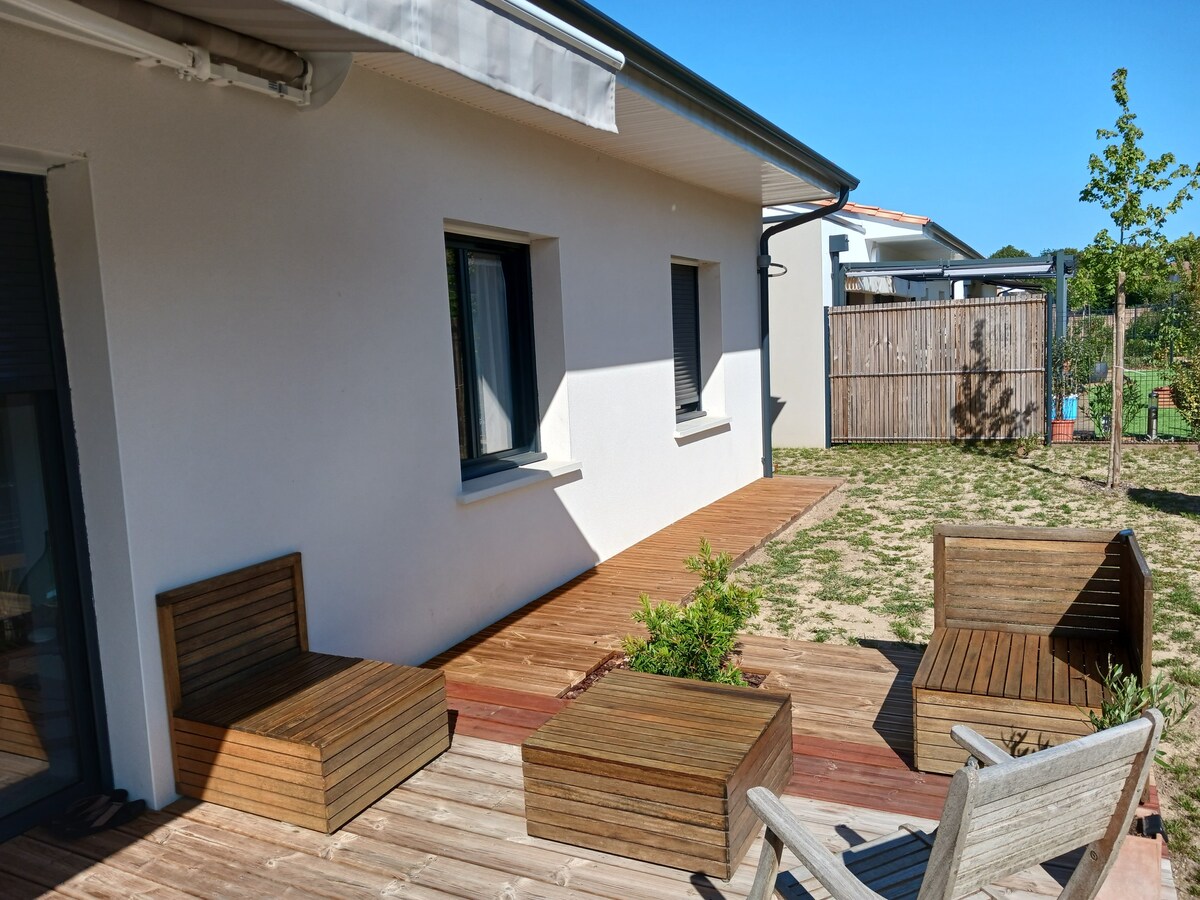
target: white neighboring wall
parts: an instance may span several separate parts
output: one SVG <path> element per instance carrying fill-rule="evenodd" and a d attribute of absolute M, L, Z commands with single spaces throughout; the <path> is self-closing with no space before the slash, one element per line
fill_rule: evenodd
<path fill-rule="evenodd" d="M 51 174 L 51 205 L 116 783 L 161 805 L 173 789 L 154 600 L 162 590 L 292 550 L 302 550 L 312 649 L 418 663 L 575 574 L 761 475 L 755 254 L 762 210 L 626 164 L 358 68 L 329 106 L 307 114 L 248 93 L 189 84 L 106 53 L 0 23 L 0 169 L 49 154 L 77 160 Z M 579 462 L 581 470 L 470 504 L 458 503 L 461 488 L 443 237 L 448 219 L 530 235 L 543 444 L 554 460 Z M 703 261 L 701 280 L 706 409 L 732 423 L 692 441 L 675 438 L 670 287 L 671 257 Z"/>
<path fill-rule="evenodd" d="M 787 266 L 787 272 L 770 280 L 771 384 L 773 415 L 772 440 L 774 447 L 824 447 L 826 431 L 824 308 L 833 305 L 833 292 L 829 237 L 836 235 L 846 236 L 849 247 L 839 258 L 844 263 L 902 261 L 921 259 L 961 259 L 964 255 L 925 235 L 922 225 L 842 212 L 833 217 L 816 220 L 780 233 L 769 242 L 772 261 Z M 910 282 L 896 279 L 896 289 L 913 298 L 933 301 L 966 297 L 963 281 Z M 766 211 L 770 214 L 805 211 L 800 209 Z"/>

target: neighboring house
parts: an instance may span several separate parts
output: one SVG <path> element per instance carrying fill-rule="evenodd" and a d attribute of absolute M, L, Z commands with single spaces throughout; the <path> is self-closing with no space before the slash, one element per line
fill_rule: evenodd
<path fill-rule="evenodd" d="M 429 0 L 393 4 L 265 0 L 254 3 L 0 0 L 0 323 L 0 555 L 0 688 L 43 721 L 41 756 L 0 745 L 0 837 L 103 781 L 109 758 L 115 782 L 158 805 L 174 796 L 155 602 L 159 591 L 289 551 L 302 550 L 312 649 L 414 664 L 682 516 L 758 478 L 763 470 L 757 248 L 763 206 L 827 199 L 857 184 L 850 176 L 581 2 Z"/>
<path fill-rule="evenodd" d="M 831 237 L 843 235 L 849 248 L 838 255 L 842 263 L 981 258 L 979 253 L 929 218 L 849 202 L 837 213 L 777 234 L 771 242 L 771 260 L 787 269 L 771 279 L 770 310 L 771 344 L 772 439 L 775 447 L 812 447 L 825 445 L 825 379 L 824 308 L 833 305 Z M 908 281 L 890 276 L 862 279 L 848 278 L 846 288 L 847 306 L 918 299 L 934 301 L 977 296 L 995 296 L 995 288 L 981 283 L 938 281 Z M 788 205 L 767 209 L 764 219 L 765 226 L 832 204 L 832 200 L 813 203 Z"/>

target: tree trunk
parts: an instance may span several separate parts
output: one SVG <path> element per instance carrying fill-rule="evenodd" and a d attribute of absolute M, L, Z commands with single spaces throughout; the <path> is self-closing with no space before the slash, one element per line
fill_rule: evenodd
<path fill-rule="evenodd" d="M 1121 462 L 1123 427 L 1123 410 L 1124 366 L 1123 362 L 1125 329 L 1124 319 L 1125 303 L 1125 271 L 1119 271 L 1114 326 L 1114 339 L 1111 426 L 1111 445 L 1108 487 L 1113 489 L 1119 486 L 1121 478 Z"/>

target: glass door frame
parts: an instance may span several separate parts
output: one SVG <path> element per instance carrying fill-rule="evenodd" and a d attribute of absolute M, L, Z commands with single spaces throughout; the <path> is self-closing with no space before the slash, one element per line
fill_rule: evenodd
<path fill-rule="evenodd" d="M 46 505 L 52 522 L 63 523 L 54 530 L 57 589 L 75 592 L 76 616 L 64 609 L 62 642 L 64 661 L 69 670 L 68 690 L 74 715 L 80 767 L 77 781 L 0 818 L 0 842 L 47 819 L 74 800 L 111 786 L 112 771 L 101 676 L 96 617 L 84 516 L 80 467 L 71 405 L 63 327 L 51 239 L 46 177 L 0 171 L 0 177 L 25 179 L 30 187 L 50 341 L 56 420 L 52 424 L 38 416 L 44 479 L 61 479 L 55 489 L 46 491 Z"/>

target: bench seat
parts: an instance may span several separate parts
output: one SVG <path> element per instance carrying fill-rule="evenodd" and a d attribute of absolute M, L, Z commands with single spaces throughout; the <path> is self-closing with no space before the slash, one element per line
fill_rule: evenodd
<path fill-rule="evenodd" d="M 335 830 L 449 747 L 444 675 L 439 671 L 311 652 L 302 631 L 303 613 L 299 555 L 293 555 L 159 595 L 160 623 L 169 696 L 176 788 L 181 794 L 329 833 Z"/>
<path fill-rule="evenodd" d="M 1152 630 L 1150 576 L 1132 533 L 1089 530 L 940 525 L 934 534 L 935 628 L 913 681 L 915 764 L 922 771 L 952 774 L 965 763 L 967 754 L 949 735 L 953 724 L 965 724 L 1017 756 L 1092 733 L 1088 711 L 1099 712 L 1105 698 L 1104 678 L 1114 664 L 1145 682 L 1149 677 Z"/>

